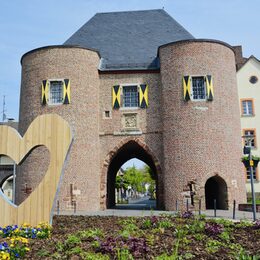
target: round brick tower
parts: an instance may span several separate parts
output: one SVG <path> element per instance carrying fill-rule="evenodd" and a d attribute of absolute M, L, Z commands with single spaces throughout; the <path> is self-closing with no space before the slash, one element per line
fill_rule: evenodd
<path fill-rule="evenodd" d="M 217 207 L 224 209 L 230 207 L 234 198 L 238 203 L 246 201 L 245 178 L 243 174 L 243 166 L 240 160 L 242 156 L 238 94 L 236 84 L 236 73 L 234 52 L 230 46 L 222 42 L 211 40 L 187 40 L 164 45 L 159 48 L 159 52 L 161 67 L 162 98 L 163 136 L 164 158 L 164 178 L 165 206 L 167 210 L 174 209 L 176 200 L 183 201 L 183 206 L 191 193 L 193 200 L 202 199 L 202 207 L 212 208 L 213 200 L 217 199 Z M 214 95 L 204 100 L 196 100 L 192 98 L 193 79 L 203 77 L 206 85 L 207 74 L 213 82 Z M 184 87 L 190 83 L 190 96 L 185 100 Z M 187 80 L 185 84 L 184 78 Z"/>
<path fill-rule="evenodd" d="M 80 195 L 81 199 L 77 201 L 77 207 L 87 208 L 90 210 L 95 210 L 99 209 L 99 193 L 95 191 L 99 188 L 99 127 L 98 120 L 92 120 L 99 117 L 99 77 L 97 69 L 100 57 L 96 51 L 78 47 L 68 46 L 49 46 L 30 51 L 23 56 L 21 61 L 22 67 L 22 76 L 20 100 L 20 120 L 19 130 L 22 136 L 30 124 L 38 115 L 52 113 L 58 114 L 63 118 L 68 121 L 72 129 L 74 138 L 60 189 L 60 205 L 61 209 L 72 207 L 76 196 Z M 46 164 L 49 159 L 43 153 L 44 148 L 40 148 L 37 152 L 35 151 L 28 157 L 21 169 L 22 174 L 17 174 L 17 198 L 16 203 L 19 204 L 27 195 L 23 192 L 25 183 L 30 189 L 34 189 L 39 182 L 39 178 L 32 179 L 30 176 Z M 42 104 L 41 100 L 42 96 L 42 82 L 45 80 L 63 80 L 68 79 L 70 83 L 71 94 L 69 104 L 50 105 Z M 32 164 L 33 160 L 38 162 L 37 168 Z M 92 176 L 88 179 L 86 176 Z M 41 174 L 45 173 L 43 170 Z"/>

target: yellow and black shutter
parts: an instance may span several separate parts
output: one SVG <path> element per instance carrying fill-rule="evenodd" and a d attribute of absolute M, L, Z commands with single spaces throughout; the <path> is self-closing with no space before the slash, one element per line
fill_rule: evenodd
<path fill-rule="evenodd" d="M 208 101 L 212 101 L 214 96 L 213 88 L 213 84 L 212 77 L 211 75 L 207 75 L 206 77 L 205 75 L 206 85 L 207 95 L 207 99 Z"/>
<path fill-rule="evenodd" d="M 114 109 L 119 109 L 120 107 L 120 87 L 119 85 L 115 85 L 114 87 L 113 85 L 112 92 L 112 105 Z"/>
<path fill-rule="evenodd" d="M 64 79 L 63 88 L 63 104 L 68 104 L 72 103 L 70 101 L 70 80 L 68 79 Z"/>
<path fill-rule="evenodd" d="M 183 76 L 183 89 L 184 99 L 185 101 L 189 101 L 190 100 L 191 92 L 191 76 Z"/>
<path fill-rule="evenodd" d="M 42 105 L 46 105 L 48 103 L 49 89 L 49 85 L 47 80 L 43 80 L 42 83 Z"/>
<path fill-rule="evenodd" d="M 142 108 L 147 108 L 148 106 L 148 85 L 146 84 L 142 84 L 140 85 L 139 94 L 139 106 Z"/>

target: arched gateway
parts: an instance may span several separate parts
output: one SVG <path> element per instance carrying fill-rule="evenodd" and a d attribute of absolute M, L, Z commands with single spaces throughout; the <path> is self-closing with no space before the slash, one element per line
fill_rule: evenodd
<path fill-rule="evenodd" d="M 224 209 L 222 210 L 228 209 L 227 187 L 225 180 L 218 176 L 214 176 L 210 178 L 209 178 L 206 183 L 205 186 L 205 195 L 206 205 L 206 209 L 213 209 L 214 207 L 214 200 L 216 200 L 216 208 L 219 209 Z"/>
<path fill-rule="evenodd" d="M 102 183 L 106 183 L 101 190 L 102 194 L 105 194 L 105 196 L 101 196 L 101 205 L 105 206 L 105 208 L 110 208 L 115 206 L 115 187 L 116 175 L 121 166 L 126 162 L 132 158 L 136 158 L 146 163 L 151 169 L 156 182 L 156 209 L 164 209 L 163 193 L 162 180 L 161 169 L 158 161 L 152 153 L 148 147 L 148 146 L 141 142 L 141 141 L 137 139 L 135 140 L 128 140 L 119 147 L 114 148 L 109 154 L 105 164 L 104 163 L 102 178 Z"/>

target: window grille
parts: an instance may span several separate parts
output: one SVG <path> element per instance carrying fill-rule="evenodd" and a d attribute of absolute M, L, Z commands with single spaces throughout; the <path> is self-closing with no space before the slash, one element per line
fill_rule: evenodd
<path fill-rule="evenodd" d="M 250 180 L 250 167 L 248 167 L 246 168 L 247 180 Z M 253 180 L 256 180 L 256 169 L 257 168 L 253 167 Z"/>
<path fill-rule="evenodd" d="M 137 86 L 124 86 L 123 89 L 123 107 L 138 107 L 138 90 Z"/>
<path fill-rule="evenodd" d="M 63 102 L 63 81 L 50 81 L 50 88 L 49 103 L 52 104 L 59 104 Z"/>
<path fill-rule="evenodd" d="M 251 147 L 255 147 L 255 131 L 253 130 L 245 130 L 244 133 L 245 146 Z"/>
<path fill-rule="evenodd" d="M 192 77 L 192 98 L 195 100 L 201 100 L 206 99 L 206 93 L 204 77 Z"/>

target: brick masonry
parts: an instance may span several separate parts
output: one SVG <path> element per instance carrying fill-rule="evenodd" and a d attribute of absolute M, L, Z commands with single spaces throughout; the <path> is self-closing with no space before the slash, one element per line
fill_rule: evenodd
<path fill-rule="evenodd" d="M 234 198 L 239 202 L 244 202 L 246 198 L 243 170 L 240 160 L 241 154 L 239 105 L 237 96 L 234 53 L 230 48 L 220 43 L 188 41 L 163 46 L 159 50 L 162 71 L 155 73 L 98 73 L 99 57 L 95 51 L 80 48 L 59 46 L 42 48 L 28 53 L 22 58 L 22 78 L 20 104 L 20 122 L 19 131 L 23 134 L 36 115 L 48 113 L 57 113 L 70 123 L 74 136 L 73 142 L 63 176 L 59 193 L 60 209 L 72 209 L 75 202 L 78 210 L 95 210 L 104 209 L 108 206 L 109 190 L 113 190 L 113 180 L 118 166 L 134 156 L 148 163 L 157 174 L 157 207 L 169 210 L 175 209 L 175 199 L 183 201 L 183 192 L 187 190 L 187 186 L 190 181 L 196 182 L 197 195 L 204 199 L 204 187 L 208 178 L 217 175 L 224 179 L 227 185 L 229 206 Z M 144 83 L 149 85 L 149 107 L 145 109 L 112 109 L 112 85 Z M 206 75 L 212 75 L 215 95 L 214 102 L 183 102 L 182 75 Z M 47 79 L 63 79 L 69 77 L 71 84 L 71 105 L 41 106 L 41 81 Z M 36 184 L 36 180 L 29 177 L 33 165 L 28 160 L 20 177 L 18 185 L 22 188 L 25 182 L 33 188 Z M 128 130 L 124 125 L 124 118 L 131 113 L 138 120 L 135 129 Z M 40 164 L 48 165 L 48 158 L 40 153 L 33 155 L 34 161 Z M 105 118 L 105 111 L 110 111 L 110 118 Z M 22 194 L 20 200 L 24 199 Z"/>
<path fill-rule="evenodd" d="M 164 160 L 165 199 L 166 209 L 172 209 L 175 198 L 181 200 L 181 193 L 189 181 L 193 179 L 197 186 L 197 195 L 204 200 L 204 187 L 208 178 L 218 176 L 226 181 L 228 192 L 228 203 L 229 207 L 235 198 L 239 204 L 246 200 L 243 166 L 240 160 L 242 156 L 240 130 L 240 124 L 238 98 L 236 83 L 236 74 L 234 52 L 228 47 L 218 42 L 196 41 L 187 41 L 164 46 L 160 48 L 162 91 L 162 109 Z M 212 75 L 214 87 L 214 100 L 206 102 L 184 101 L 181 79 L 185 75 Z"/>

